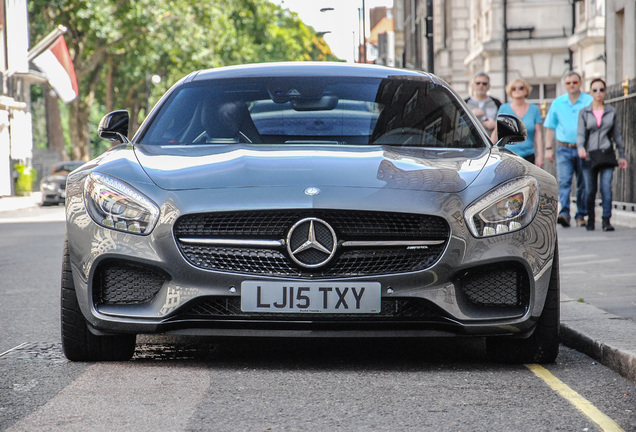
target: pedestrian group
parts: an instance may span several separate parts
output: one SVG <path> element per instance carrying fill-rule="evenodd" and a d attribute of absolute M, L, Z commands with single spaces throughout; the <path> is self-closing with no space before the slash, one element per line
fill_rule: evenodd
<path fill-rule="evenodd" d="M 493 142 L 497 141 L 496 117 L 500 114 L 512 114 L 521 119 L 527 130 L 527 139 L 523 142 L 509 145 L 505 147 L 528 161 L 542 168 L 545 160 L 556 162 L 560 211 L 556 221 L 564 227 L 571 227 L 571 196 L 572 178 L 576 178 L 576 209 L 574 216 L 576 225 L 591 231 L 595 229 L 595 203 L 600 180 L 603 231 L 615 231 L 610 222 L 612 211 L 612 184 L 614 168 L 627 169 L 627 164 L 619 121 L 614 108 L 604 103 L 606 88 L 605 82 L 600 78 L 593 79 L 590 85 L 590 94 L 581 91 L 582 77 L 576 72 L 571 71 L 564 78 L 566 93 L 553 100 L 543 123 L 538 106 L 526 102 L 532 87 L 520 77 L 506 85 L 506 92 L 512 102 L 503 104 L 497 99 L 487 94 L 490 88 L 490 77 L 483 71 L 474 76 L 471 96 L 464 101 L 483 125 Z M 544 153 L 542 126 L 546 128 Z M 617 160 L 615 150 L 620 154 Z"/>

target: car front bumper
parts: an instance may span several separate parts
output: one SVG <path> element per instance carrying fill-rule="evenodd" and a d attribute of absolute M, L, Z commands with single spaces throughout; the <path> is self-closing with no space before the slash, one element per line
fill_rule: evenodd
<path fill-rule="evenodd" d="M 172 333 L 219 336 L 372 337 L 418 337 L 464 335 L 526 335 L 531 332 L 543 308 L 550 279 L 556 235 L 554 200 L 542 198 L 540 210 L 531 224 L 522 230 L 484 239 L 473 238 L 458 211 L 444 211 L 457 208 L 458 195 L 403 192 L 373 190 L 374 202 L 384 202 L 384 209 L 401 208 L 404 212 L 419 211 L 444 217 L 450 228 L 450 234 L 440 258 L 424 270 L 353 277 L 318 278 L 323 281 L 380 283 L 382 310 L 379 314 L 258 314 L 242 312 L 240 302 L 243 281 L 277 281 L 301 285 L 307 278 L 246 274 L 200 268 L 186 259 L 175 238 L 174 223 L 183 214 L 206 212 L 210 209 L 195 192 L 184 192 L 168 197 L 162 207 L 162 216 L 154 231 L 148 236 L 133 235 L 104 228 L 96 224 L 86 212 L 80 194 L 75 194 L 67 203 L 67 229 L 72 272 L 79 303 L 87 322 L 96 333 Z M 262 191 L 254 190 L 244 201 L 267 207 Z M 229 202 L 226 208 L 240 208 L 245 205 L 217 195 L 212 201 Z M 284 208 L 298 208 L 298 203 L 291 203 L 270 195 L 268 201 L 282 203 Z M 289 191 L 277 190 L 279 197 L 289 196 Z M 322 208 L 337 208 L 333 202 L 326 202 Z M 351 208 L 358 209 L 364 205 L 353 202 Z"/>

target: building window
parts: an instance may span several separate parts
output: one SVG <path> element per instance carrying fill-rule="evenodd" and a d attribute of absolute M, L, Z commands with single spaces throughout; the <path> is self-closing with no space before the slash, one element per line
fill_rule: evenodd
<path fill-rule="evenodd" d="M 532 90 L 527 99 L 531 102 L 536 103 L 541 102 L 545 100 L 551 101 L 557 97 L 557 84 L 553 83 L 542 83 L 538 84 L 531 84 Z"/>

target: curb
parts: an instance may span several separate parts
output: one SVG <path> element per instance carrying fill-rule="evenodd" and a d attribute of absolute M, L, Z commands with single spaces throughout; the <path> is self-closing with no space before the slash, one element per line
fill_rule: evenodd
<path fill-rule="evenodd" d="M 626 228 L 636 228 L 636 204 L 613 202 L 612 205 L 612 214 L 611 221 L 612 225 L 619 226 Z M 595 204 L 595 218 L 598 223 L 602 218 L 602 212 L 601 201 L 597 200 Z M 576 210 L 576 200 L 573 198 L 571 210 Z"/>
<path fill-rule="evenodd" d="M 636 323 L 632 320 L 608 313 L 589 304 L 579 302 L 562 294 L 561 301 L 561 313 L 560 336 L 562 344 L 587 355 L 613 370 L 636 384 Z"/>
<path fill-rule="evenodd" d="M 636 212 L 617 209 L 613 207 L 611 221 L 613 225 L 630 228 L 636 228 Z M 600 221 L 601 220 L 602 212 L 597 213 L 597 220 Z"/>

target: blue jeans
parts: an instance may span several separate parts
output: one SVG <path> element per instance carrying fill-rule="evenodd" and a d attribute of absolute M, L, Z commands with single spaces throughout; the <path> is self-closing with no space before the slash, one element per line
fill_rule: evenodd
<path fill-rule="evenodd" d="M 607 219 L 611 218 L 612 208 L 612 184 L 614 167 L 598 168 L 591 168 L 588 161 L 584 161 L 584 172 L 587 196 L 586 202 L 589 213 L 588 218 L 588 223 L 593 223 L 595 216 L 594 212 L 596 195 L 598 190 L 598 180 L 600 176 L 600 187 L 602 206 L 602 218 Z"/>
<path fill-rule="evenodd" d="M 577 211 L 575 215 L 575 219 L 581 219 L 587 215 L 587 205 L 583 172 L 582 160 L 580 159 L 576 148 L 565 147 L 557 145 L 556 159 L 559 188 L 558 192 L 561 209 L 559 214 L 564 214 L 570 217 L 570 197 L 572 185 L 572 176 L 575 175 L 577 183 Z"/>

